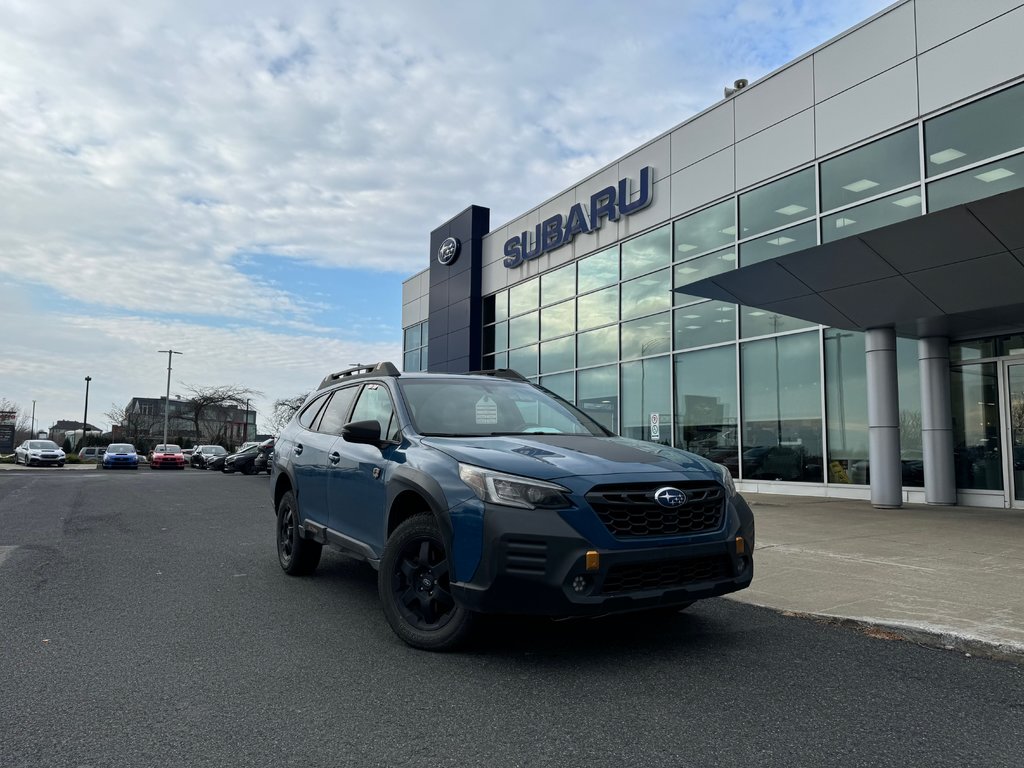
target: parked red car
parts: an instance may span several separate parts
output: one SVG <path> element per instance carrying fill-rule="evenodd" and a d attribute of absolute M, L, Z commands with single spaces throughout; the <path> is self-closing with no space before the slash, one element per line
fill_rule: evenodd
<path fill-rule="evenodd" d="M 186 464 L 185 459 L 180 446 L 171 444 L 158 444 L 151 453 L 149 458 L 150 468 L 155 469 L 169 468 L 184 469 Z"/>

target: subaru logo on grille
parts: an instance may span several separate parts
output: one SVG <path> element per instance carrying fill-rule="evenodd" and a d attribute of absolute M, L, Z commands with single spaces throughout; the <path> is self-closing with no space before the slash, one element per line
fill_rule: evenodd
<path fill-rule="evenodd" d="M 666 487 L 657 490 L 654 495 L 655 501 L 663 507 L 670 508 L 677 508 L 683 505 L 687 500 L 687 496 L 683 491 L 670 487 Z"/>
<path fill-rule="evenodd" d="M 437 257 L 439 263 L 446 266 L 451 264 L 457 259 L 460 248 L 460 241 L 454 237 L 447 237 L 441 244 L 438 250 Z"/>

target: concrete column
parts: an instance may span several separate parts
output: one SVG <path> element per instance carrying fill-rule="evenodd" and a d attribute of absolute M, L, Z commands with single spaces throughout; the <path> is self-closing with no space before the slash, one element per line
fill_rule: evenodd
<path fill-rule="evenodd" d="M 954 445 L 952 429 L 949 360 L 949 346 L 947 337 L 929 337 L 918 340 L 918 353 L 921 389 L 923 454 L 926 500 L 928 504 L 953 505 L 957 504 L 954 461 Z"/>
<path fill-rule="evenodd" d="M 899 508 L 902 504 L 902 472 L 899 429 L 899 413 L 895 331 L 890 328 L 876 328 L 866 330 L 865 339 L 868 412 L 870 477 L 870 493 L 873 506 L 881 508 Z"/>

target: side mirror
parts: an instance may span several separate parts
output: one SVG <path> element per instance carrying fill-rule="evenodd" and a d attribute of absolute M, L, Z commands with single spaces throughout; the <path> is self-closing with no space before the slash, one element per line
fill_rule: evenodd
<path fill-rule="evenodd" d="M 382 445 L 380 426 L 378 422 L 374 420 L 347 423 L 342 429 L 342 438 L 348 442 L 360 444 L 367 444 L 379 447 Z"/>

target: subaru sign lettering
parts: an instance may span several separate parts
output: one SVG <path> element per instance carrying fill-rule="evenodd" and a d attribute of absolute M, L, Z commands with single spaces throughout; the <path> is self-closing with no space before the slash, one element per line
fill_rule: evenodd
<path fill-rule="evenodd" d="M 630 178 L 622 178 L 616 186 L 609 186 L 590 196 L 589 209 L 582 202 L 573 205 L 566 216 L 556 214 L 535 226 L 533 232 L 525 231 L 508 239 L 504 246 L 504 267 L 514 268 L 545 253 L 571 243 L 577 234 L 586 234 L 599 230 L 605 220 L 614 221 L 648 207 L 653 199 L 650 166 L 645 166 L 640 171 L 638 199 L 630 201 Z"/>
<path fill-rule="evenodd" d="M 437 259 L 440 264 L 447 266 L 455 262 L 459 254 L 461 242 L 455 237 L 447 237 L 441 244 L 437 253 Z"/>
<path fill-rule="evenodd" d="M 657 490 L 654 495 L 655 500 L 660 506 L 671 509 L 681 507 L 687 500 L 687 495 L 682 491 L 672 487 L 665 487 Z"/>

